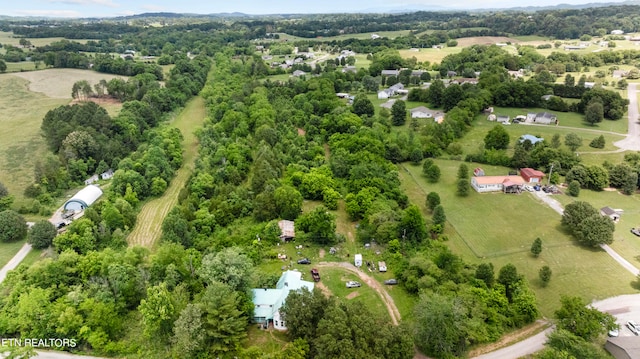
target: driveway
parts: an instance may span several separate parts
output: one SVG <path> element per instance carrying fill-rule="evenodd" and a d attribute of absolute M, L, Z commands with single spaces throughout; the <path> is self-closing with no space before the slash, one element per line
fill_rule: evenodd
<path fill-rule="evenodd" d="M 18 252 L 5 266 L 0 269 L 0 284 L 4 281 L 6 277 L 8 272 L 16 268 L 20 263 L 29 253 L 32 249 L 31 244 L 25 243 Z"/>
<path fill-rule="evenodd" d="M 321 262 L 316 265 L 320 268 L 325 267 L 341 268 L 345 269 L 359 276 L 360 279 L 375 291 L 380 297 L 387 308 L 392 322 L 395 326 L 399 324 L 401 317 L 393 298 L 388 293 L 382 284 L 381 284 L 373 278 L 352 264 L 347 262 Z"/>
<path fill-rule="evenodd" d="M 639 114 L 637 96 L 637 88 L 638 84 L 634 83 L 629 83 L 627 90 L 629 102 L 628 111 L 628 133 L 625 139 L 615 142 L 614 145 L 625 150 L 636 151 L 640 151 L 640 129 Z"/>

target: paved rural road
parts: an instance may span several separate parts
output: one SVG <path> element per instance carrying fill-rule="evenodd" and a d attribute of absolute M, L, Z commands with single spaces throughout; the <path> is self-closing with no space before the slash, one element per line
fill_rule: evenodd
<path fill-rule="evenodd" d="M 615 142 L 614 145 L 622 149 L 636 151 L 640 151 L 640 126 L 638 106 L 637 95 L 637 90 L 638 84 L 634 83 L 629 83 L 627 91 L 628 93 L 629 104 L 628 109 L 628 133 L 625 139 Z"/>
<path fill-rule="evenodd" d="M 542 332 L 517 343 L 489 353 L 474 357 L 474 359 L 514 359 L 526 356 L 534 353 L 543 349 L 546 341 L 546 335 L 554 329 L 551 326 Z"/>
<path fill-rule="evenodd" d="M 32 250 L 31 244 L 25 243 L 19 251 L 5 266 L 0 269 L 0 283 L 2 283 L 6 277 L 8 272 L 16 268 L 20 263 L 28 254 Z"/>
<path fill-rule="evenodd" d="M 326 267 L 343 268 L 359 276 L 361 280 L 374 290 L 380 296 L 388 310 L 391 320 L 394 325 L 398 325 L 400 321 L 401 317 L 393 299 L 381 284 L 370 276 L 350 263 L 346 262 L 321 262 L 317 264 L 318 268 Z"/>

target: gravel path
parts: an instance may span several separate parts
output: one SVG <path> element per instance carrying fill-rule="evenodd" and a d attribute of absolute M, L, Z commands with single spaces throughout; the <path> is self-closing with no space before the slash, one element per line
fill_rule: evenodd
<path fill-rule="evenodd" d="M 9 271 L 15 269 L 20 263 L 29 253 L 32 249 L 31 244 L 25 243 L 18 252 L 5 266 L 0 269 L 0 284 L 4 281 Z"/>
<path fill-rule="evenodd" d="M 634 151 L 640 151 L 640 127 L 637 94 L 637 83 L 629 83 L 627 90 L 629 102 L 628 111 L 628 133 L 625 139 L 615 142 L 614 145 L 622 149 Z"/>

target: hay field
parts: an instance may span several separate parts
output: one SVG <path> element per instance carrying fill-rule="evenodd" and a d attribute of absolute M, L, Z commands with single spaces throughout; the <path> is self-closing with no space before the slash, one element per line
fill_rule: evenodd
<path fill-rule="evenodd" d="M 95 71 L 76 69 L 48 69 L 40 71 L 23 72 L 12 74 L 29 81 L 28 89 L 31 91 L 41 93 L 50 98 L 65 99 L 71 99 L 71 93 L 73 85 L 76 81 L 86 80 L 92 85 L 98 83 L 102 78 L 108 81 L 114 78 L 121 78 L 126 80 L 128 77 L 95 72 Z"/>
<path fill-rule="evenodd" d="M 16 198 L 16 205 L 21 205 L 25 201 L 23 192 L 27 185 L 33 181 L 33 172 L 35 159 L 43 157 L 46 152 L 46 146 L 40 132 L 40 127 L 42 119 L 49 110 L 68 103 L 68 99 L 51 98 L 41 93 L 35 93 L 28 90 L 28 81 L 10 74 L 2 74 L 0 80 L 0 180 Z"/>

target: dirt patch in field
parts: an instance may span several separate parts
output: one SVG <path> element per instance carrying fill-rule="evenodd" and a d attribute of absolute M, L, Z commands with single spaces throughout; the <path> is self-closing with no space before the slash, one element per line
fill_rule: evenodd
<path fill-rule="evenodd" d="M 297 132 L 299 136 L 304 136 L 306 135 L 306 131 L 305 130 L 301 128 L 297 128 Z"/>
<path fill-rule="evenodd" d="M 481 36 L 483 37 L 472 37 L 462 38 L 456 39 L 459 47 L 465 47 L 473 45 L 479 45 L 477 44 L 487 45 L 499 43 L 508 43 L 506 42 L 515 43 L 519 43 L 519 40 L 507 37 Z"/>
<path fill-rule="evenodd" d="M 103 79 L 108 81 L 114 78 L 121 78 L 126 81 L 128 77 L 101 73 L 89 70 L 71 69 L 48 69 L 44 70 L 12 73 L 12 75 L 25 79 L 29 81 L 28 89 L 33 92 L 37 92 L 42 93 L 51 98 L 66 98 L 71 99 L 72 88 L 74 83 L 83 80 L 88 81 L 92 86 Z"/>
<path fill-rule="evenodd" d="M 354 298 L 358 296 L 359 296 L 359 292 L 354 292 L 356 291 L 352 292 L 345 297 L 345 298 L 349 300 Z"/>
<path fill-rule="evenodd" d="M 326 251 L 324 249 L 320 249 L 319 254 L 319 258 L 321 259 L 325 257 Z"/>
<path fill-rule="evenodd" d="M 329 288 L 325 286 L 322 282 L 318 282 L 314 285 L 319 289 L 320 289 L 323 294 L 327 297 L 331 297 L 332 293 Z"/>

